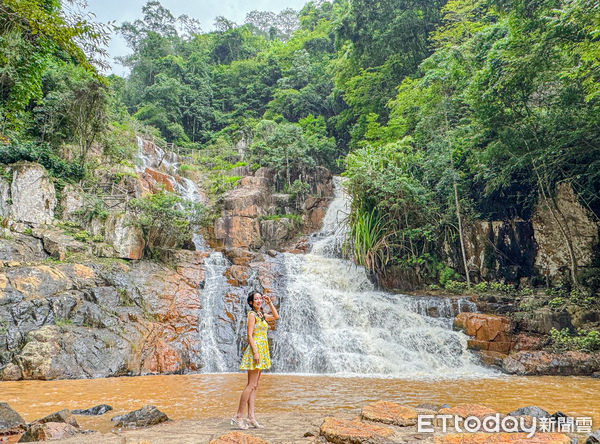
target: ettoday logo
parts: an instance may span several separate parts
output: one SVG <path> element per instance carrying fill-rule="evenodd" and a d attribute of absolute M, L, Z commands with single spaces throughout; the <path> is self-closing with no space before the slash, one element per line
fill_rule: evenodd
<path fill-rule="evenodd" d="M 501 418 L 501 414 L 497 413 L 482 418 L 477 416 L 468 416 L 464 418 L 458 415 L 442 414 L 421 414 L 417 416 L 417 431 L 424 433 L 434 433 L 437 427 L 441 427 L 441 432 L 446 433 L 449 427 L 453 427 L 455 431 L 460 433 L 464 432 L 471 433 L 479 432 L 494 433 L 508 433 L 525 432 L 530 439 L 536 432 L 592 433 L 592 417 L 549 417 L 545 418 L 505 416 Z"/>

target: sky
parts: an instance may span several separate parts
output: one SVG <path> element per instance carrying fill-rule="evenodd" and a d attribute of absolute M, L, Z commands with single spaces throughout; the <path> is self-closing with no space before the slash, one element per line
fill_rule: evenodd
<path fill-rule="evenodd" d="M 253 10 L 270 11 L 277 13 L 286 8 L 300 9 L 309 0 L 177 0 L 162 0 L 161 4 L 168 9 L 175 17 L 185 14 L 200 21 L 204 32 L 212 31 L 214 20 L 217 16 L 223 16 L 239 24 L 243 22 L 247 13 Z M 117 25 L 125 21 L 133 21 L 142 16 L 142 8 L 147 0 L 88 0 L 88 10 L 94 13 L 97 21 L 104 22 L 115 20 Z M 108 49 L 113 73 L 120 75 L 126 74 L 125 69 L 112 59 L 115 57 L 125 55 L 130 52 L 123 38 L 114 34 Z"/>

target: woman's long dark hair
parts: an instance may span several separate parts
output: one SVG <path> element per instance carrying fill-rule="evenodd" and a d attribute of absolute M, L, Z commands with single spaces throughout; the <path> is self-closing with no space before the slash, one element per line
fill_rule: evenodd
<path fill-rule="evenodd" d="M 253 290 L 248 294 L 247 301 L 253 311 L 263 320 L 264 320 L 264 312 L 263 314 L 261 309 L 260 312 L 256 312 L 253 305 L 254 299 L 254 295 L 258 293 L 262 296 L 262 292 L 255 290 Z"/>

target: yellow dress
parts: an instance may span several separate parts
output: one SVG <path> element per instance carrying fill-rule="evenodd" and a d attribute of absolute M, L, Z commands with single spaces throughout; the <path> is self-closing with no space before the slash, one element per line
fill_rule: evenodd
<path fill-rule="evenodd" d="M 252 347 L 248 344 L 243 354 L 240 366 L 240 370 L 268 369 L 271 365 L 270 356 L 267 338 L 267 331 L 269 327 L 267 321 L 260 318 L 255 314 L 255 323 L 253 333 L 253 338 L 255 342 L 260 359 L 258 366 L 254 364 Z M 250 315 L 254 311 L 249 311 L 247 317 L 248 322 Z"/>

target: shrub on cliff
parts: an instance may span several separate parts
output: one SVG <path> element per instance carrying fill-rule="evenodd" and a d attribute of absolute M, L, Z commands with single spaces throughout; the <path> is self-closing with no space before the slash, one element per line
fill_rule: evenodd
<path fill-rule="evenodd" d="M 135 223 L 142 231 L 145 243 L 145 253 L 152 257 L 156 248 L 163 247 L 177 248 L 182 246 L 187 240 L 191 239 L 192 234 L 199 224 L 204 209 L 200 204 L 184 200 L 173 193 L 161 191 L 160 192 L 136 199 L 132 199 L 129 203 L 132 210 L 137 217 Z"/>

